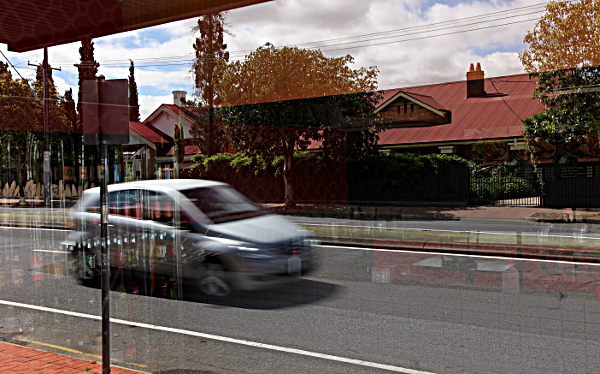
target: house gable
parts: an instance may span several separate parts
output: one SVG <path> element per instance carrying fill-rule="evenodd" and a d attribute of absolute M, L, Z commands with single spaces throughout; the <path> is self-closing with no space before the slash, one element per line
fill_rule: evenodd
<path fill-rule="evenodd" d="M 158 108 L 143 122 L 146 124 L 162 132 L 173 139 L 174 132 L 174 124 L 182 124 L 184 137 L 186 139 L 192 138 L 190 131 L 192 126 L 196 119 L 192 111 L 183 109 L 175 105 L 163 104 Z"/>
<path fill-rule="evenodd" d="M 399 91 L 378 107 L 375 112 L 381 116 L 392 120 L 392 127 L 413 126 L 421 126 L 447 124 L 451 122 L 451 111 L 447 110 L 431 96 L 422 95 Z"/>

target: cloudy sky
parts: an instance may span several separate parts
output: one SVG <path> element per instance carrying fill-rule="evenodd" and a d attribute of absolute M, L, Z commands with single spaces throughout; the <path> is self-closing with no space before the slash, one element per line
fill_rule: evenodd
<path fill-rule="evenodd" d="M 354 68 L 376 66 L 379 70 L 379 88 L 385 89 L 463 80 L 470 63 L 480 62 L 487 77 L 524 72 L 517 55 L 527 47 L 522 41 L 525 34 L 544 13 L 546 2 L 531 0 L 502 1 L 402 0 L 275 0 L 270 2 L 231 11 L 228 15 L 228 31 L 234 35 L 227 40 L 232 60 L 238 60 L 268 41 L 276 46 L 293 45 L 305 48 L 319 48 L 329 57 L 351 54 L 355 60 Z M 193 55 L 192 44 L 195 36 L 191 30 L 198 19 L 190 19 L 156 27 L 95 39 L 95 58 L 100 64 L 99 73 L 110 79 L 127 78 L 130 59 L 134 61 L 136 79 L 140 96 L 142 121 L 162 103 L 173 103 L 172 90 L 187 90 L 189 99 L 194 91 L 190 71 Z M 79 61 L 78 43 L 48 48 L 51 66 L 62 69 L 52 73 L 61 93 L 72 86 L 77 92 L 77 70 L 73 65 Z M 42 63 L 42 51 L 20 53 L 7 52 L 6 45 L 0 44 L 0 48 L 24 78 L 34 78 L 35 70 L 27 63 Z"/>

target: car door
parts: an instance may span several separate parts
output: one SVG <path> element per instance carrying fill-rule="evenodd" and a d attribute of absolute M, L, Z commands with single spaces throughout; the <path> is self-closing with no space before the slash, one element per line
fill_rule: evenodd
<path fill-rule="evenodd" d="M 145 189 L 140 191 L 142 211 L 141 236 L 141 243 L 144 247 L 143 254 L 143 261 L 149 275 L 149 286 L 152 294 L 161 297 L 175 298 L 177 294 L 178 260 L 177 244 L 180 239 L 180 233 L 177 227 L 178 210 L 176 201 L 167 192 Z"/>
<path fill-rule="evenodd" d="M 109 222 L 108 226 L 109 240 L 108 239 L 112 279 L 118 289 L 125 290 L 132 290 L 140 287 L 137 283 L 132 286 L 132 280 L 145 272 L 143 261 L 144 251 L 142 240 L 140 222 L 141 224 L 141 201 L 139 189 L 124 189 L 126 190 L 111 191 L 108 195 L 108 200 Z"/>

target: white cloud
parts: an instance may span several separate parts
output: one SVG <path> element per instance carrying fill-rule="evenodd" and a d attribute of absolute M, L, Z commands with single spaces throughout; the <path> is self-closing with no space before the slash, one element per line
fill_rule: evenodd
<path fill-rule="evenodd" d="M 278 0 L 230 11 L 227 29 L 236 35 L 226 41 L 233 60 L 243 58 L 245 54 L 268 42 L 279 45 L 315 46 L 307 43 L 340 38 L 333 47 L 322 48 L 329 57 L 350 54 L 355 57 L 355 67 L 377 66 L 380 70 L 379 79 L 381 88 L 389 88 L 459 80 L 463 79 L 470 63 L 481 62 L 487 77 L 523 72 L 517 56 L 523 49 L 522 39 L 527 30 L 532 28 L 542 13 L 523 15 L 526 11 L 507 13 L 502 12 L 540 3 L 535 0 L 446 2 L 395 0 L 364 1 L 328 0 Z M 189 98 L 193 90 L 189 69 L 193 56 L 191 28 L 198 22 L 197 18 L 111 36 L 95 40 L 95 58 L 101 64 L 99 72 L 110 78 L 127 78 L 130 58 L 136 63 L 135 77 L 141 97 L 141 110 L 147 114 L 155 109 L 155 104 L 172 101 L 171 90 L 186 90 Z M 62 72 L 53 73 L 62 93 L 70 85 L 77 88 L 77 70 L 73 65 L 79 61 L 78 43 L 49 48 L 50 62 L 54 67 L 62 67 Z M 22 54 L 4 52 L 27 76 L 35 76 L 26 62 L 41 63 L 41 50 Z M 459 19 L 474 24 L 460 28 L 452 22 Z M 492 28 L 488 26 L 512 22 L 512 25 Z M 483 19 L 465 18 L 484 15 L 490 16 Z M 467 32 L 462 31 L 475 28 L 482 30 Z M 525 19 L 531 20 L 523 23 L 513 23 Z"/>
<path fill-rule="evenodd" d="M 510 2 L 492 2 L 480 1 L 457 3 L 450 5 L 437 3 L 425 9 L 421 3 L 390 0 L 354 3 L 335 1 L 324 3 L 317 0 L 285 0 L 262 4 L 251 9 L 233 10 L 229 18 L 232 30 L 238 36 L 229 42 L 230 50 L 252 50 L 266 42 L 271 42 L 276 45 L 300 45 L 307 42 L 344 38 L 345 45 L 323 48 L 327 56 L 350 54 L 355 57 L 356 66 L 376 66 L 380 69 L 379 82 L 387 88 L 402 85 L 424 84 L 463 79 L 470 62 L 481 62 L 491 75 L 518 73 L 523 71 L 514 55 L 522 50 L 522 39 L 527 29 L 533 27 L 534 21 L 493 28 L 489 26 L 538 17 L 542 14 L 514 17 L 509 17 L 521 13 L 501 13 L 506 11 L 534 3 L 528 0 Z M 489 18 L 468 19 L 459 24 L 473 24 L 465 27 L 448 27 L 458 25 L 449 21 L 493 13 Z M 400 30 L 393 35 L 404 34 L 400 37 L 389 38 L 391 30 Z M 477 31 L 460 32 L 475 28 L 483 28 Z M 327 25 L 320 25 L 322 20 L 328 20 Z M 421 27 L 409 31 L 408 27 Z M 354 44 L 348 44 L 352 41 L 362 41 Z M 361 34 L 362 38 L 351 38 Z"/>
<path fill-rule="evenodd" d="M 162 104 L 173 104 L 173 95 L 154 96 L 140 95 L 139 97 L 140 109 L 140 115 L 142 122 L 156 109 Z"/>

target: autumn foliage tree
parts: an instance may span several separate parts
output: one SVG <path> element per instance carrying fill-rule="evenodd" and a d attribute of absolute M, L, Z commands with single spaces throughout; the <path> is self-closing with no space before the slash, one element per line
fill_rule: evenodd
<path fill-rule="evenodd" d="M 535 28 L 525 35 L 524 40 L 529 46 L 519 57 L 526 71 L 530 73 L 538 73 L 569 69 L 585 66 L 595 66 L 600 65 L 600 14 L 600 0 L 582 0 L 576 2 L 566 1 L 550 2 L 546 8 L 546 13 L 536 24 Z"/>
<path fill-rule="evenodd" d="M 371 114 L 377 98 L 374 93 L 378 71 L 375 67 L 354 69 L 347 66 L 354 61 L 350 55 L 330 58 L 324 56 L 320 51 L 289 47 L 277 48 L 268 43 L 248 55 L 244 61 L 236 61 L 226 65 L 217 86 L 222 102 L 220 113 L 226 125 L 226 133 L 231 146 L 235 149 L 261 155 L 267 159 L 282 156 L 284 160 L 283 174 L 285 186 L 285 202 L 287 207 L 294 207 L 293 156 L 295 151 L 306 149 L 313 142 L 320 142 L 325 149 L 346 144 L 338 136 L 351 130 L 364 131 L 374 131 Z"/>
<path fill-rule="evenodd" d="M 525 136 L 531 139 L 536 137 L 551 138 L 567 141 L 598 130 L 600 115 L 600 37 L 600 0 L 584 0 L 576 2 L 564 1 L 553 2 L 547 5 L 545 14 L 537 23 L 534 29 L 525 35 L 524 40 L 529 46 L 519 57 L 526 71 L 538 81 L 534 95 L 541 100 L 545 108 L 544 113 L 536 115 L 525 120 Z"/>

